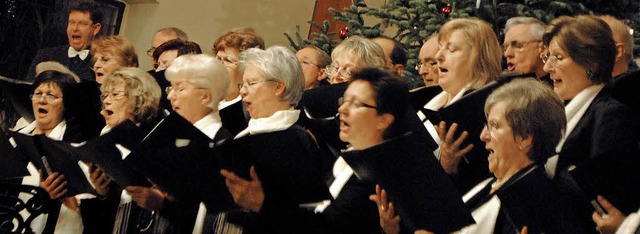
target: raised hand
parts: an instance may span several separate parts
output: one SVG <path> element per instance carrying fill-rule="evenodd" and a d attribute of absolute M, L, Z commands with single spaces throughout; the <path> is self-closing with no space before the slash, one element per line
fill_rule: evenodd
<path fill-rule="evenodd" d="M 447 125 L 443 120 L 439 124 L 434 126 L 441 140 L 440 151 L 440 161 L 443 168 L 448 174 L 457 174 L 458 166 L 460 161 L 462 157 L 466 154 L 474 147 L 473 144 L 470 144 L 461 149 L 461 145 L 468 135 L 468 132 L 464 131 L 456 140 L 455 135 L 458 125 L 454 122 L 447 131 Z"/>
<path fill-rule="evenodd" d="M 376 185 L 376 194 L 370 195 L 369 199 L 377 204 L 380 220 L 380 225 L 383 229 L 385 233 L 390 234 L 395 234 L 400 233 L 400 224 L 401 218 L 395 214 L 395 208 L 393 204 L 389 201 L 385 190 L 378 185 Z"/>
<path fill-rule="evenodd" d="M 234 173 L 230 171 L 223 169 L 220 172 L 225 178 L 226 185 L 228 188 L 234 199 L 235 203 L 246 209 L 256 212 L 260 211 L 264 202 L 265 195 L 262 187 L 261 182 L 258 177 L 254 167 L 252 165 L 250 172 L 251 181 L 245 180 Z"/>

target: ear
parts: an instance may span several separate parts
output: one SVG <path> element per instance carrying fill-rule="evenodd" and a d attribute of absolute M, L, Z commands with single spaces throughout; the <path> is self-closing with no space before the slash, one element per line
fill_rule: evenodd
<path fill-rule="evenodd" d="M 325 73 L 326 69 L 327 68 L 320 68 L 318 73 L 318 77 L 317 80 L 320 81 L 321 81 L 327 78 L 328 76 L 326 72 Z"/>
<path fill-rule="evenodd" d="M 93 35 L 94 36 L 96 36 L 99 32 L 101 28 L 101 23 L 96 23 L 94 28 Z"/>
<path fill-rule="evenodd" d="M 402 74 L 404 70 L 404 65 L 402 64 L 396 64 L 394 65 L 393 65 L 395 70 L 398 75 L 402 76 Z"/>
<path fill-rule="evenodd" d="M 529 135 L 525 137 L 517 137 L 517 139 L 516 139 L 520 149 L 523 150 L 529 151 L 532 145 L 533 139 L 531 135 Z"/>
<path fill-rule="evenodd" d="M 538 50 L 539 54 L 541 54 L 545 51 L 545 47 L 542 41 L 538 42 Z"/>
<path fill-rule="evenodd" d="M 285 91 L 286 87 L 283 81 L 278 81 L 276 84 L 276 95 L 279 96 Z"/>
<path fill-rule="evenodd" d="M 212 100 L 211 93 L 208 89 L 204 89 L 205 91 L 203 95 L 203 97 L 201 101 L 202 104 L 205 105 L 207 104 Z"/>
<path fill-rule="evenodd" d="M 621 43 L 616 43 L 616 47 L 617 53 L 615 59 L 616 62 L 620 61 L 625 55 L 626 50 L 625 46 Z"/>
<path fill-rule="evenodd" d="M 377 127 L 378 130 L 384 130 L 388 128 L 393 122 L 395 118 L 394 116 L 388 113 L 385 113 L 379 116 L 379 121 Z"/>

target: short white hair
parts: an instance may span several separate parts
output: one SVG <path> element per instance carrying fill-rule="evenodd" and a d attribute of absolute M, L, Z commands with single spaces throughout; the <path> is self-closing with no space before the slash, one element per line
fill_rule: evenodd
<path fill-rule="evenodd" d="M 201 88 L 209 89 L 211 96 L 211 101 L 205 105 L 215 111 L 218 111 L 218 104 L 226 95 L 230 82 L 228 73 L 222 62 L 214 57 L 205 54 L 189 55 L 182 55 L 175 59 L 166 70 L 165 75 L 168 81 L 180 78 L 187 82 Z"/>
<path fill-rule="evenodd" d="M 505 23 L 504 33 L 506 34 L 513 26 L 523 24 L 530 25 L 531 40 L 539 40 L 541 41 L 545 30 L 546 24 L 536 18 L 519 16 L 520 17 L 513 17 L 507 20 L 506 25 Z"/>
<path fill-rule="evenodd" d="M 304 75 L 301 66 L 292 50 L 282 46 L 273 46 L 264 50 L 257 48 L 250 48 L 241 53 L 239 65 L 241 66 L 241 70 L 245 70 L 248 64 L 254 65 L 267 80 L 283 81 L 286 86 L 281 99 L 295 107 L 301 98 L 304 91 Z"/>

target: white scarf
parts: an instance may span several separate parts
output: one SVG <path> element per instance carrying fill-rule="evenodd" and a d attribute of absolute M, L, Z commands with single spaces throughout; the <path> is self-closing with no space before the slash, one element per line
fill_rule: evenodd
<path fill-rule="evenodd" d="M 584 89 L 580 92 L 565 106 L 565 110 L 567 121 L 567 128 L 556 148 L 556 152 L 560 152 L 567 138 L 572 132 L 584 114 L 591 104 L 594 99 L 597 95 L 603 88 L 604 84 L 598 85 L 593 85 Z M 548 159 L 547 163 L 545 165 L 545 169 L 549 178 L 554 178 L 559 157 L 559 155 L 557 154 Z"/>
<path fill-rule="evenodd" d="M 236 135 L 235 139 L 251 134 L 253 135 L 256 134 L 266 133 L 284 130 L 290 127 L 297 122 L 300 114 L 300 110 L 296 110 L 292 107 L 287 110 L 283 110 L 275 112 L 274 114 L 268 117 L 255 119 L 251 118 L 248 123 L 248 127 Z"/>

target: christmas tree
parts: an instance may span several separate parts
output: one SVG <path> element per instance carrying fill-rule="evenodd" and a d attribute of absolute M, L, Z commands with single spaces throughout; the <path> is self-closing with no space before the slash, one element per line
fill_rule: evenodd
<path fill-rule="evenodd" d="M 294 49 L 311 44 L 321 48 L 329 53 L 340 42 L 330 37 L 339 33 L 341 39 L 354 35 L 361 35 L 367 37 L 376 37 L 384 34 L 402 42 L 407 51 L 409 59 L 405 67 L 405 76 L 415 84 L 421 84 L 416 70 L 412 69 L 418 62 L 418 53 L 423 41 L 438 30 L 443 23 L 452 18 L 475 17 L 483 19 L 492 25 L 500 40 L 504 36 L 502 31 L 507 19 L 517 16 L 528 16 L 537 18 L 547 23 L 559 16 L 564 15 L 593 14 L 600 15 L 607 14 L 617 17 L 633 28 L 636 32 L 640 32 L 640 2 L 632 0 L 607 1 L 603 0 L 585 0 L 581 1 L 565 0 L 508 0 L 504 1 L 460 0 L 388 0 L 382 8 L 368 7 L 365 0 L 354 0 L 352 5 L 341 10 L 332 8 L 327 9 L 334 14 L 333 21 L 347 22 L 348 27 L 338 32 L 329 32 L 330 22 L 325 21 L 322 26 L 310 21 L 313 26 L 323 33 L 312 33 L 311 39 L 302 38 L 298 29 L 296 42 L 289 35 L 285 33 Z M 640 33 L 635 33 L 635 51 L 640 50 Z M 378 19 L 374 25 L 366 25 L 364 18 L 371 17 Z"/>

